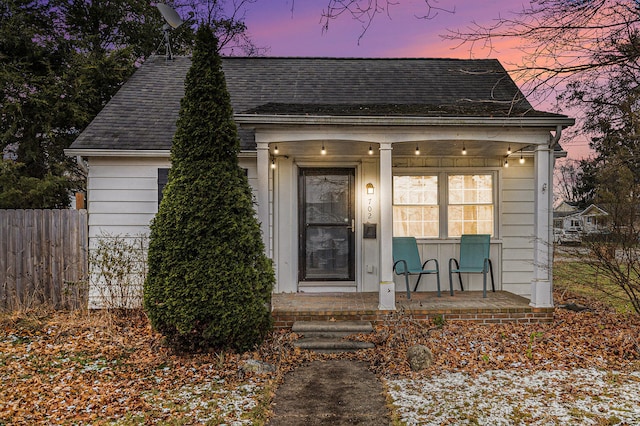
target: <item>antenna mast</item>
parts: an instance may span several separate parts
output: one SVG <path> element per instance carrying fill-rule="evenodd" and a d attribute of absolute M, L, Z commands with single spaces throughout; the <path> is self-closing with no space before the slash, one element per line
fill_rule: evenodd
<path fill-rule="evenodd" d="M 162 29 L 164 37 L 165 48 L 165 52 L 166 60 L 172 60 L 173 58 L 171 47 L 171 43 L 170 36 L 171 31 L 176 29 L 181 26 L 184 22 L 175 10 L 166 4 L 158 3 L 156 6 L 160 12 L 166 22 L 163 26 Z"/>

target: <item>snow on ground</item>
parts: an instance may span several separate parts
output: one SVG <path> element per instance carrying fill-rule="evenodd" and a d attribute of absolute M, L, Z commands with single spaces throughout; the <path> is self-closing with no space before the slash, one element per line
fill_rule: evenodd
<path fill-rule="evenodd" d="M 533 372 L 517 370 L 501 371 L 490 371 L 473 376 L 466 373 L 444 373 L 437 376 L 413 379 L 385 379 L 387 390 L 393 401 L 394 409 L 401 420 L 408 425 L 571 425 L 631 425 L 640 424 L 640 372 L 629 373 L 584 369 L 568 371 L 539 371 Z"/>

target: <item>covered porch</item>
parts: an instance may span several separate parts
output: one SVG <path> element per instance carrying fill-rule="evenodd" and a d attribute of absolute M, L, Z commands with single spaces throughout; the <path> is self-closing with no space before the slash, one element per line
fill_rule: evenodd
<path fill-rule="evenodd" d="M 566 118 L 524 119 L 469 119 L 449 118 L 395 119 L 392 126 L 383 118 L 359 118 L 357 126 L 346 126 L 344 122 L 326 117 L 321 121 L 306 117 L 248 117 L 240 115 L 237 119 L 240 124 L 252 126 L 256 143 L 255 186 L 258 218 L 261 224 L 267 255 L 274 260 L 277 277 L 274 299 L 285 300 L 291 292 L 309 296 L 316 303 L 326 294 L 361 293 L 368 306 L 359 308 L 370 317 L 404 308 L 393 266 L 392 241 L 394 236 L 416 236 L 422 259 L 436 258 L 440 265 L 441 280 L 446 283 L 447 261 L 457 256 L 461 233 L 491 234 L 491 259 L 495 269 L 496 289 L 529 297 L 518 300 L 531 308 L 552 308 L 551 250 L 552 176 L 557 144 Z M 322 220 L 317 224 L 305 219 L 308 212 L 341 211 L 338 200 L 350 209 L 343 216 Z M 310 230 L 330 226 L 331 232 L 321 228 L 330 237 L 331 257 L 313 245 L 316 237 Z M 402 188 L 420 200 L 412 203 L 394 199 L 394 186 L 404 175 L 413 186 Z M 424 317 L 446 314 L 450 317 L 462 307 L 425 307 Z M 321 183 L 328 182 L 338 187 L 337 173 L 346 174 L 350 175 L 341 191 L 323 191 Z M 324 261 L 326 276 L 306 274 L 315 266 L 313 254 Z M 421 289 L 427 299 L 434 286 L 428 282 Z M 517 165 L 507 168 L 509 155 L 518 155 Z M 465 289 L 478 290 L 478 283 L 475 279 L 465 284 Z M 282 123 L 301 125 L 294 132 Z M 335 236 L 338 224 L 344 227 L 343 235 Z M 274 312 L 291 312 L 280 308 L 274 301 Z M 334 251 L 345 259 L 338 265 Z M 311 311 L 324 312 L 322 307 L 312 306 Z M 485 309 L 483 303 L 467 309 Z M 287 314 L 282 314 L 284 327 L 288 323 Z M 399 210 L 398 219 L 394 222 L 394 209 Z M 393 227 L 407 227 L 400 234 Z M 344 269 L 344 276 L 332 276 Z M 414 222 L 421 226 L 420 230 L 413 229 Z M 358 295 L 344 296 L 355 301 Z"/>
<path fill-rule="evenodd" d="M 439 299 L 434 292 L 420 292 L 412 293 L 411 301 L 407 299 L 406 294 L 399 292 L 395 294 L 395 310 L 379 310 L 379 294 L 375 292 L 325 293 L 281 293 L 272 295 L 272 313 L 275 328 L 290 328 L 295 321 L 348 321 L 357 320 L 381 323 L 391 315 L 407 315 L 418 321 L 431 321 L 438 316 L 447 321 L 469 321 L 479 323 L 540 323 L 552 321 L 554 308 L 550 307 L 533 307 L 527 298 L 505 291 L 489 292 L 487 298 L 483 298 L 481 291 L 456 291 L 454 297 L 444 294 Z"/>

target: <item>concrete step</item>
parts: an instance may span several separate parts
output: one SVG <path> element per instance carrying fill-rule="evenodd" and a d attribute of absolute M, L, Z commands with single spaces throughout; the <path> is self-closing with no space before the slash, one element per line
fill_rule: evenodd
<path fill-rule="evenodd" d="M 311 350 L 317 352 L 325 353 L 346 352 L 357 351 L 363 349 L 367 349 L 376 347 L 373 343 L 347 340 L 341 340 L 330 338 L 305 337 L 293 343 L 295 346 L 301 349 Z"/>
<path fill-rule="evenodd" d="M 366 321 L 296 321 L 292 327 L 292 331 L 303 335 L 303 338 L 295 342 L 295 346 L 303 349 L 312 350 L 318 352 L 335 352 L 356 351 L 362 349 L 373 348 L 375 345 L 369 342 L 362 342 L 347 340 L 344 338 L 351 335 L 360 334 L 367 334 L 372 332 L 373 328 L 370 322 Z"/>
<path fill-rule="evenodd" d="M 372 324 L 367 321 L 296 321 L 292 327 L 292 331 L 298 333 L 303 334 L 317 332 L 337 332 L 353 334 L 367 333 L 371 333 L 373 330 Z"/>

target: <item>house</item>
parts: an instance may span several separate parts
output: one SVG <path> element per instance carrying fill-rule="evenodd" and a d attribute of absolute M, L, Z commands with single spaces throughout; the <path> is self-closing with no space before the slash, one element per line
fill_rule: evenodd
<path fill-rule="evenodd" d="M 582 210 L 563 201 L 559 206 L 554 209 L 554 217 L 553 222 L 555 242 L 560 244 L 567 243 L 579 243 L 585 235 L 602 234 L 608 232 L 608 218 L 609 214 L 602 208 L 594 204 L 592 204 Z"/>
<path fill-rule="evenodd" d="M 462 233 L 491 233 L 491 254 L 498 289 L 529 297 L 533 307 L 552 307 L 552 172 L 555 158 L 563 153 L 558 143 L 563 129 L 575 123 L 567 116 L 534 110 L 497 60 L 225 57 L 223 66 L 241 141 L 240 164 L 246 171 L 253 189 L 267 254 L 275 263 L 277 281 L 274 292 L 378 292 L 380 309 L 395 309 L 395 290 L 403 291 L 403 280 L 393 276 L 392 236 L 417 236 L 422 256 L 438 258 L 444 283 L 449 258 L 456 257 Z M 83 160 L 88 168 L 87 196 L 91 244 L 103 233 L 119 235 L 145 234 L 156 211 L 170 164 L 169 154 L 186 73 L 190 66 L 190 58 L 151 57 L 135 73 L 66 152 Z M 467 289 L 482 289 L 482 276 L 465 277 Z M 435 282 L 425 277 L 419 291 L 435 291 Z"/>

